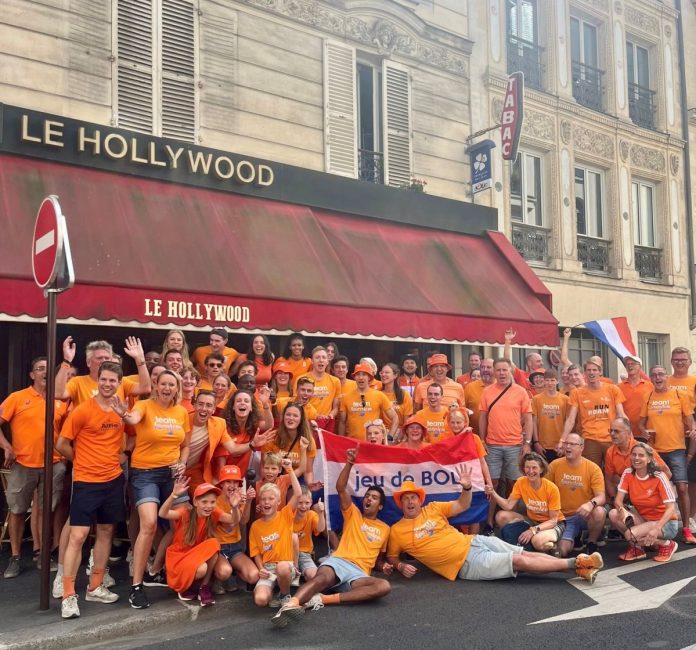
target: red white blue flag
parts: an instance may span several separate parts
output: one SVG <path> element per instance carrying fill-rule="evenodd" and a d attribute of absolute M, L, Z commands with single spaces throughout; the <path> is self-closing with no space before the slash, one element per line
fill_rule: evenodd
<path fill-rule="evenodd" d="M 628 324 L 626 317 L 611 318 L 613 319 L 590 321 L 583 324 L 594 336 L 605 344 L 622 360 L 629 355 L 636 355 L 636 350 Z"/>
<path fill-rule="evenodd" d="M 360 446 L 348 483 L 348 488 L 357 506 L 370 486 L 377 485 L 385 489 L 386 503 L 378 518 L 390 525 L 401 519 L 402 514 L 393 501 L 393 492 L 399 489 L 404 481 L 411 480 L 426 490 L 426 501 L 448 501 L 458 498 L 461 492 L 459 476 L 464 464 L 471 470 L 473 490 L 471 507 L 466 511 L 449 521 L 455 524 L 479 523 L 486 518 L 488 502 L 484 492 L 484 481 L 474 441 L 471 435 L 459 435 L 417 450 L 359 442 L 353 439 L 332 434 L 322 430 L 319 433 L 324 454 L 323 465 L 323 482 L 331 529 L 339 529 L 343 526 L 339 499 L 336 489 L 336 480 L 345 463 L 347 450 Z"/>

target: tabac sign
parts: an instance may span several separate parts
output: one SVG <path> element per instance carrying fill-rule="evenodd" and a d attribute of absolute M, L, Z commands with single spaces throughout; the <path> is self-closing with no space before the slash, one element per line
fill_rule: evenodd
<path fill-rule="evenodd" d="M 522 71 L 509 74 L 500 123 L 501 123 L 502 160 L 509 160 L 514 163 L 516 161 L 523 120 L 524 78 Z"/>

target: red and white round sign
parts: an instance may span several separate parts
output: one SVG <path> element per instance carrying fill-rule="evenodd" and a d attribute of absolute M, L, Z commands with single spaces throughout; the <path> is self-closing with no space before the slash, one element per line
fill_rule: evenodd
<path fill-rule="evenodd" d="M 56 196 L 51 194 L 41 203 L 36 219 L 32 244 L 32 261 L 33 273 L 36 284 L 41 288 L 46 288 L 55 281 L 59 268 L 63 247 L 63 231 L 65 222 Z"/>

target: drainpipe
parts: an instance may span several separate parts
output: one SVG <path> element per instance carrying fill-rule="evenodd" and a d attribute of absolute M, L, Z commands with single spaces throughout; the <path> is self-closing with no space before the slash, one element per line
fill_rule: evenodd
<path fill-rule="evenodd" d="M 689 284 L 690 290 L 690 319 L 689 326 L 691 330 L 696 329 L 696 288 L 694 276 L 694 236 L 690 155 L 689 132 L 689 122 L 685 64 L 684 38 L 681 0 L 676 0 L 676 8 L 678 12 L 677 29 L 679 65 L 680 86 L 682 90 L 681 107 L 682 136 L 685 141 L 685 155 L 684 170 L 685 180 L 687 243 Z"/>

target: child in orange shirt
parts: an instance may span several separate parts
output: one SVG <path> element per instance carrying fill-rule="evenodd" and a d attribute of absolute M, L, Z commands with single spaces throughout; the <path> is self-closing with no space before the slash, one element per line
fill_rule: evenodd
<path fill-rule="evenodd" d="M 320 534 L 326 529 L 325 508 L 321 498 L 312 509 L 312 494 L 308 487 L 303 485 L 301 495 L 298 500 L 293 526 L 293 537 L 297 539 L 297 547 L 295 551 L 295 565 L 306 582 L 316 576 L 317 568 L 312 557 L 313 547 L 312 537 Z"/>
<path fill-rule="evenodd" d="M 257 606 L 271 606 L 276 607 L 289 599 L 291 583 L 295 573 L 292 542 L 295 511 L 301 490 L 297 477 L 292 470 L 292 461 L 286 457 L 282 462 L 282 466 L 290 477 L 293 493 L 286 506 L 281 509 L 281 496 L 279 487 L 272 483 L 264 484 L 260 489 L 258 497 L 260 508 L 260 517 L 251 525 L 249 537 L 249 552 L 259 571 L 260 578 L 254 590 L 254 601 Z M 272 598 L 276 581 L 280 592 L 280 600 L 275 602 Z"/>
<path fill-rule="evenodd" d="M 263 454 L 262 467 L 262 478 L 256 482 L 256 493 L 260 494 L 261 488 L 266 484 L 274 484 L 280 489 L 281 506 L 285 506 L 287 499 L 287 493 L 291 483 L 291 479 L 290 474 L 281 474 L 281 464 L 284 456 L 282 451 L 277 453 L 270 451 Z M 304 437 L 299 437 L 300 458 L 300 462 L 298 467 L 291 472 L 298 478 L 303 475 L 306 467 L 307 458 L 306 454 L 309 443 Z M 257 503 L 256 512 L 260 512 L 260 503 Z"/>
<path fill-rule="evenodd" d="M 231 574 L 231 567 L 225 558 L 220 555 L 220 544 L 214 535 L 215 526 L 220 524 L 231 526 L 239 524 L 239 510 L 240 498 L 239 494 L 233 495 L 231 501 L 232 513 L 226 513 L 216 506 L 216 499 L 222 490 L 208 483 L 200 484 L 193 493 L 193 509 L 182 508 L 172 509 L 174 501 L 187 493 L 189 478 L 180 476 L 175 481 L 173 491 L 159 509 L 159 516 L 174 522 L 174 538 L 166 553 L 166 573 L 168 586 L 177 592 L 180 600 L 189 601 L 197 598 L 202 607 L 214 605 L 215 600 L 209 585 L 213 575 L 219 580 L 227 580 Z"/>

